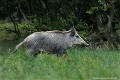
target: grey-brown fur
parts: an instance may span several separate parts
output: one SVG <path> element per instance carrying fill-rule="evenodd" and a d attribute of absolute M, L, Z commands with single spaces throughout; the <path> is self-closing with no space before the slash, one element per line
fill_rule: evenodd
<path fill-rule="evenodd" d="M 81 45 L 85 45 L 88 46 L 88 44 L 78 35 L 76 30 L 74 29 L 76 28 L 72 28 L 68 31 L 52 31 L 40 32 L 36 32 L 30 35 L 26 38 L 19 44 L 16 46 L 16 50 L 20 47 L 18 46 L 25 45 L 26 48 L 28 53 L 32 55 L 34 55 L 39 51 L 44 51 L 57 54 L 57 56 L 59 56 L 67 52 L 66 51 L 66 50 L 74 45 L 79 45 L 77 44 Z"/>

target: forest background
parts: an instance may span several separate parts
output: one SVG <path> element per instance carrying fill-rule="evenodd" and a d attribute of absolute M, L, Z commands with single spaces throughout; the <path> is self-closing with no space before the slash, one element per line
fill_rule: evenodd
<path fill-rule="evenodd" d="M 0 41 L 10 40 L 14 40 L 19 39 L 28 35 L 34 32 L 39 31 L 58 30 L 68 30 L 72 27 L 75 27 L 82 37 L 90 44 L 92 48 L 98 48 L 96 47 L 102 48 L 115 49 L 119 49 L 120 45 L 120 1 L 118 0 L 0 0 Z"/>

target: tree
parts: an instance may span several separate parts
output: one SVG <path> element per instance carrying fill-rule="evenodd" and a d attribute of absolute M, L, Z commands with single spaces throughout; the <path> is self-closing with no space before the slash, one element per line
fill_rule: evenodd
<path fill-rule="evenodd" d="M 91 4 L 94 6 L 91 6 L 90 10 L 86 12 L 90 14 L 90 15 L 92 14 L 96 15 L 92 17 L 95 17 L 92 19 L 95 19 L 94 24 L 95 22 L 95 26 L 92 26 L 96 28 L 93 29 L 93 33 L 94 32 L 97 34 L 94 36 L 98 37 L 96 36 L 100 36 L 99 39 L 100 39 L 99 42 L 107 41 L 108 43 L 111 47 L 112 48 L 118 48 L 119 45 L 116 43 L 118 43 L 117 41 L 119 40 L 118 35 L 115 30 L 115 26 L 113 24 L 114 20 L 115 21 L 114 17 L 116 9 L 116 8 L 115 6 L 118 1 L 116 0 L 97 0 L 99 1 L 95 0 L 91 0 Z"/>
<path fill-rule="evenodd" d="M 59 29 L 59 30 L 68 29 L 73 26 L 79 31 L 81 31 L 83 35 L 86 35 L 91 36 L 92 39 L 91 42 L 95 43 L 99 46 L 105 43 L 112 47 L 118 48 L 119 44 L 118 39 L 119 41 L 119 36 L 118 32 L 120 32 L 120 28 L 115 25 L 120 22 L 119 16 L 120 11 L 119 9 L 120 5 L 120 1 L 118 0 L 33 0 L 1 0 L 0 10 L 0 14 L 2 15 L 1 19 L 3 20 L 7 18 L 8 20 L 8 17 L 13 24 L 12 29 L 12 31 L 11 28 L 4 29 L 7 31 L 16 33 L 18 36 L 19 37 L 20 37 L 23 31 L 22 30 L 24 29 L 30 33 L 36 31 L 44 30 L 48 30 Z M 22 28 L 18 25 L 21 24 L 23 25 Z M 24 26 L 24 23 L 25 24 L 27 25 Z"/>

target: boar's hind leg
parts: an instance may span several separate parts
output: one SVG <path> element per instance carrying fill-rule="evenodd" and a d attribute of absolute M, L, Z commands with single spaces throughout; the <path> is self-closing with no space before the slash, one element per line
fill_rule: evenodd
<path fill-rule="evenodd" d="M 27 50 L 30 55 L 36 56 L 38 51 L 39 51 L 39 48 L 37 46 L 33 46 L 29 48 L 27 49 L 29 50 Z"/>

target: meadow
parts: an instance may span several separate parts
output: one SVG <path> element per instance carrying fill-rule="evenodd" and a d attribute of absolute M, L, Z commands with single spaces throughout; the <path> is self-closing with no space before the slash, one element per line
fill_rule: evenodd
<path fill-rule="evenodd" d="M 67 57 L 63 57 L 57 58 L 56 55 L 50 54 L 39 54 L 39 55 L 35 57 L 31 57 L 27 55 L 24 51 L 20 50 L 15 53 L 12 53 L 8 48 L 4 48 L 4 50 L 1 49 L 0 54 L 0 80 L 120 80 L 120 51 L 118 50 L 107 50 L 101 49 L 95 50 L 87 48 L 73 49 L 69 49 L 68 51 L 68 55 Z"/>

